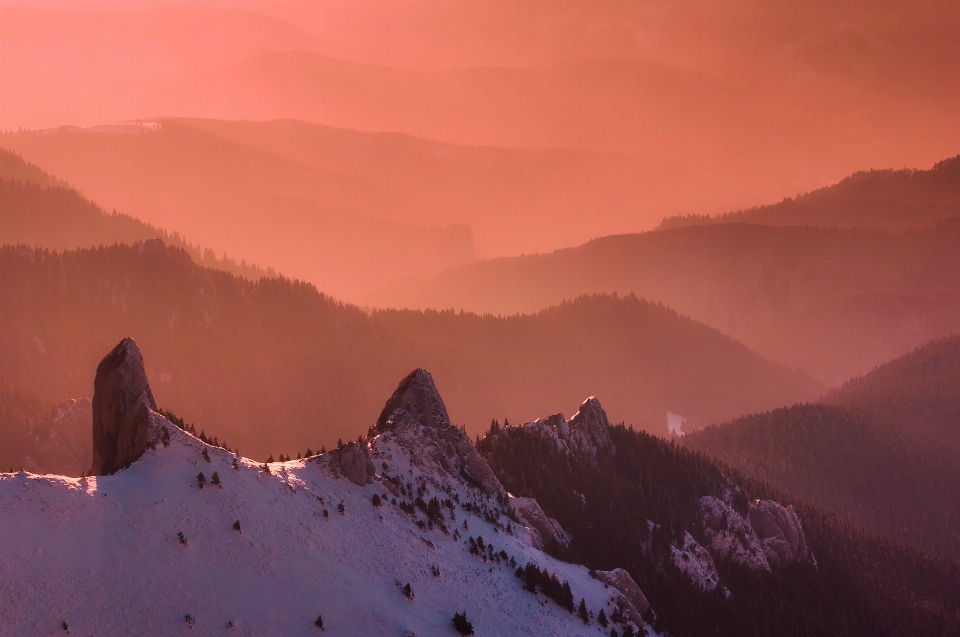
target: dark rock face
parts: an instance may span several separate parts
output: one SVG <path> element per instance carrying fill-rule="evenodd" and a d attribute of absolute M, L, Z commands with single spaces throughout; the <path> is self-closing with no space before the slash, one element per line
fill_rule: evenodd
<path fill-rule="evenodd" d="M 592 395 L 582 403 L 578 411 L 569 421 L 570 437 L 574 444 L 582 448 L 587 448 L 595 451 L 605 451 L 611 449 L 611 440 L 609 436 L 609 424 L 606 414 L 597 398 Z"/>
<path fill-rule="evenodd" d="M 95 475 L 107 475 L 129 466 L 142 455 L 148 444 L 148 431 L 151 410 L 156 410 L 156 404 L 145 373 L 142 355 L 135 341 L 126 337 L 101 361 L 96 372 L 93 403 L 93 460 L 91 473 Z"/>
<path fill-rule="evenodd" d="M 756 502 L 749 512 L 750 524 L 762 542 L 763 550 L 772 565 L 784 566 L 798 560 L 814 560 L 809 552 L 800 520 L 793 506 L 784 507 L 775 501 L 764 500 Z"/>
<path fill-rule="evenodd" d="M 406 376 L 387 402 L 377 422 L 377 432 L 383 432 L 411 419 L 424 428 L 431 429 L 442 446 L 450 450 L 449 457 L 444 459 L 443 465 L 449 470 L 456 468 L 466 478 L 488 493 L 503 495 L 505 491 L 493 472 L 474 447 L 465 433 L 459 428 L 451 424 L 445 405 L 429 372 L 419 368 Z"/>
<path fill-rule="evenodd" d="M 341 474 L 357 485 L 362 486 L 372 483 L 375 475 L 375 468 L 369 456 L 368 449 L 355 442 L 351 442 L 329 453 L 331 461 Z"/>
<path fill-rule="evenodd" d="M 619 568 L 610 571 L 600 571 L 596 573 L 597 579 L 612 586 L 621 592 L 634 612 L 629 617 L 633 622 L 640 624 L 642 617 L 650 608 L 650 604 L 640 588 L 626 570 Z"/>

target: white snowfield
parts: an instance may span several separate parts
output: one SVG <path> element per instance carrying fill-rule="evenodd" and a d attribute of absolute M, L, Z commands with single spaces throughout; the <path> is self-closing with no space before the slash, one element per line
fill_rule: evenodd
<path fill-rule="evenodd" d="M 587 625 L 543 595 L 527 592 L 508 559 L 486 560 L 470 553 L 468 537 L 480 537 L 524 566 L 529 560 L 569 581 L 576 603 L 582 598 L 595 617 L 603 607 L 609 617 L 617 591 L 590 577 L 584 567 L 560 562 L 531 547 L 526 529 L 507 534 L 505 516 L 495 525 L 464 509 L 465 503 L 496 510 L 496 500 L 420 461 L 386 432 L 370 444 L 377 475 L 372 484 L 360 487 L 334 471 L 326 457 L 272 464 L 268 475 L 257 462 L 241 458 L 233 470 L 234 455 L 205 444 L 156 415 L 151 416 L 170 433 L 170 443 L 148 451 L 128 469 L 110 476 L 81 479 L 23 473 L 0 475 L 0 636 L 74 635 L 100 637 L 146 635 L 320 635 L 316 620 L 321 614 L 326 635 L 385 636 L 456 636 L 451 617 L 464 610 L 478 636 L 561 635 L 605 635 L 595 618 Z M 399 501 L 412 502 L 410 495 L 395 496 L 381 477 L 383 473 L 424 490 L 423 499 L 460 499 L 442 512 L 447 532 L 428 528 L 422 510 L 413 515 L 399 509 Z M 203 472 L 208 484 L 200 490 L 196 475 Z M 407 599 L 401 588 L 409 582 L 414 599 Z M 376 493 L 384 500 L 378 508 L 371 503 Z M 210 484 L 214 471 L 223 486 Z M 207 448 L 209 463 L 200 454 Z"/>

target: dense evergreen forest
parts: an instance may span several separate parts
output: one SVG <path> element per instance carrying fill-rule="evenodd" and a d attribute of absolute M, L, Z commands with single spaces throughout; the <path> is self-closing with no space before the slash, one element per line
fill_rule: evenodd
<path fill-rule="evenodd" d="M 740 418 L 729 423 L 700 430 L 680 439 L 685 447 L 707 452 L 747 475 L 768 481 L 786 492 L 799 496 L 865 527 L 927 550 L 960 557 L 960 458 L 955 451 L 922 435 L 896 429 L 865 415 L 828 405 L 806 404 Z"/>
<path fill-rule="evenodd" d="M 669 628 L 672 635 L 788 636 L 795 635 L 866 636 L 897 635 L 960 635 L 960 570 L 954 560 L 934 557 L 901 543 L 863 530 L 803 501 L 797 501 L 763 481 L 743 477 L 702 454 L 621 425 L 610 428 L 612 450 L 597 457 L 568 454 L 529 430 L 513 427 L 496 436 L 486 435 L 477 445 L 510 492 L 535 496 L 547 514 L 557 519 L 573 537 L 570 549 L 559 554 L 595 569 L 626 568 L 644 591 L 657 613 L 657 628 Z M 676 542 L 685 529 L 697 536 L 697 499 L 704 495 L 722 496 L 725 489 L 736 489 L 733 504 L 743 510 L 749 499 L 760 498 L 795 504 L 819 567 L 796 563 L 767 575 L 719 560 L 716 568 L 731 594 L 698 592 L 668 561 L 669 543 Z M 659 526 L 651 532 L 648 520 Z"/>
<path fill-rule="evenodd" d="M 960 336 L 954 335 L 930 342 L 905 355 L 881 365 L 869 373 L 851 380 L 824 396 L 824 402 L 840 406 L 865 414 L 875 421 L 886 423 L 907 437 L 934 440 L 938 444 L 946 444 L 960 454 Z"/>
<path fill-rule="evenodd" d="M 26 391 L 0 381 L 0 471 L 17 470 L 22 466 L 25 454 L 34 450 L 34 445 L 31 439 L 31 431 L 52 409 L 53 403 L 36 391 Z"/>
<path fill-rule="evenodd" d="M 532 418 L 558 403 L 597 394 L 639 426 L 665 432 L 668 409 L 703 423 L 810 397 L 822 391 L 808 378 L 765 360 L 738 343 L 667 308 L 632 297 L 586 297 L 533 315 L 502 318 L 450 312 L 379 311 L 369 314 L 325 296 L 307 283 L 267 277 L 256 282 L 196 265 L 185 251 L 150 242 L 59 253 L 18 247 L 0 247 L 0 377 L 24 388 L 40 388 L 53 399 L 90 396 L 95 365 L 124 336 L 134 336 L 143 351 L 154 392 L 160 404 L 237 445 L 244 454 L 264 457 L 356 437 L 373 423 L 385 398 L 410 369 L 423 366 L 434 373 L 456 421 L 478 432 L 490 411 Z"/>

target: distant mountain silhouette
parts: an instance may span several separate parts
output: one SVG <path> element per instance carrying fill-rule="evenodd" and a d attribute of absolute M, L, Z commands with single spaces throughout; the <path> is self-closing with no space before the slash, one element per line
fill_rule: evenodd
<path fill-rule="evenodd" d="M 4 136 L 0 143 L 21 153 L 29 160 L 70 181 L 100 205 L 179 232 L 211 248 L 276 268 L 289 275 L 309 280 L 339 298 L 357 299 L 359 294 L 395 281 L 397 270 L 385 255 L 399 250 L 404 254 L 405 269 L 411 273 L 428 274 L 475 259 L 470 228 L 445 222 L 422 226 L 381 218 L 379 213 L 393 205 L 391 195 L 367 178 L 331 173 L 261 151 L 177 122 L 165 122 L 161 131 L 93 132 L 67 130 Z"/>
<path fill-rule="evenodd" d="M 49 175 L 38 167 L 25 161 L 15 154 L 0 148 L 0 243 L 26 245 L 61 250 L 132 242 L 155 238 L 160 238 L 167 243 L 184 248 L 196 262 L 253 279 L 268 275 L 275 276 L 276 272 L 269 268 L 264 270 L 242 259 L 239 263 L 223 254 L 219 256 L 211 250 L 187 242 L 176 232 L 170 233 L 127 215 L 114 212 L 109 214 L 64 182 Z"/>
<path fill-rule="evenodd" d="M 950 220 L 928 230 L 899 233 L 864 230 L 724 224 L 678 228 L 597 239 L 576 248 L 546 254 L 482 261 L 372 295 L 366 301 L 379 307 L 450 308 L 505 314 L 533 311 L 585 293 L 633 293 L 664 304 L 716 328 L 769 357 L 804 370 L 827 383 L 836 384 L 937 337 L 960 330 L 960 265 L 955 257 L 960 249 L 960 221 Z"/>
<path fill-rule="evenodd" d="M 379 311 L 369 314 L 323 295 L 309 284 L 283 279 L 264 279 L 254 282 L 195 265 L 183 250 L 140 244 L 57 253 L 10 246 L 0 250 L 0 350 L 0 377 L 22 388 L 38 388 L 55 399 L 90 396 L 88 373 L 105 350 L 125 336 L 133 336 L 149 355 L 146 363 L 158 402 L 255 456 L 331 444 L 338 438 L 352 439 L 372 422 L 397 378 L 419 366 L 429 366 L 447 398 L 453 420 L 476 433 L 496 414 L 518 420 L 536 415 L 570 395 L 602 394 L 610 407 L 637 426 L 665 433 L 668 409 L 700 425 L 816 396 L 823 388 L 805 376 L 764 359 L 738 343 L 667 308 L 634 298 L 587 297 L 529 316 L 504 319 L 448 312 Z"/>
<path fill-rule="evenodd" d="M 896 231 L 927 228 L 947 219 L 960 217 L 960 155 L 939 162 L 929 170 L 874 170 L 856 173 L 836 184 L 774 204 L 713 216 L 672 217 L 664 220 L 659 227 L 666 228 L 736 222 L 783 226 L 788 225 L 804 225 L 826 227 L 880 229 Z"/>

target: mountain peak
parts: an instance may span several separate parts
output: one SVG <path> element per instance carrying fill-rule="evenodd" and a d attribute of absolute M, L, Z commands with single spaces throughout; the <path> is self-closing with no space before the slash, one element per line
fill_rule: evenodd
<path fill-rule="evenodd" d="M 440 428 L 451 425 L 448 413 L 442 398 L 439 393 L 430 372 L 422 368 L 417 368 L 401 380 L 397 388 L 387 401 L 377 421 L 377 430 L 382 430 L 397 409 L 403 409 L 422 425 L 433 428 Z"/>
<path fill-rule="evenodd" d="M 135 340 L 129 337 L 123 339 L 98 365 L 94 384 L 93 413 L 93 462 L 91 472 L 96 475 L 107 475 L 129 466 L 142 455 L 148 444 L 149 413 L 157 408 L 145 371 L 142 354 Z"/>

